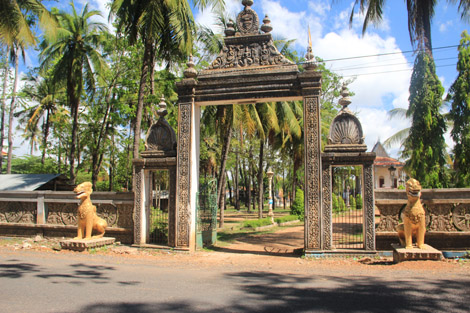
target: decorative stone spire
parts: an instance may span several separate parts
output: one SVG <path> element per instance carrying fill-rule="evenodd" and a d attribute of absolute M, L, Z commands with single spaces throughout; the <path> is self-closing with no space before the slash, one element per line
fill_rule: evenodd
<path fill-rule="evenodd" d="M 237 27 L 240 33 L 235 35 L 240 36 L 255 35 L 259 34 L 259 18 L 257 14 L 251 7 L 253 4 L 253 0 L 243 0 L 242 3 L 245 7 L 240 13 L 237 17 Z"/>
<path fill-rule="evenodd" d="M 262 24 L 261 29 L 264 33 L 268 33 L 272 31 L 273 29 L 271 22 L 268 16 L 269 15 L 265 15 L 265 18 L 263 20 L 263 26 Z"/>
<path fill-rule="evenodd" d="M 159 104 L 159 108 L 157 112 L 157 113 L 160 118 L 160 119 L 164 119 L 167 114 L 168 114 L 167 107 L 164 96 L 162 94 L 161 100 Z"/>
<path fill-rule="evenodd" d="M 195 65 L 193 61 L 193 57 L 194 56 L 190 55 L 189 60 L 187 64 L 187 68 L 184 72 L 184 77 L 187 78 L 196 78 L 198 74 L 197 70 L 194 67 Z"/>
<path fill-rule="evenodd" d="M 347 89 L 347 85 L 345 82 L 342 87 L 342 93 L 341 91 L 342 98 L 339 100 L 339 104 L 343 107 L 342 111 L 349 110 L 348 105 L 352 102 L 349 96 L 350 94 L 349 90 Z"/>
<path fill-rule="evenodd" d="M 306 58 L 305 67 L 308 70 L 312 70 L 316 68 L 317 66 L 317 62 L 316 64 L 314 53 L 313 55 L 312 41 L 311 37 L 310 28 L 308 28 L 309 41 L 308 44 L 307 52 L 305 58 Z"/>
<path fill-rule="evenodd" d="M 252 0 L 243 0 L 242 3 L 245 7 L 251 7 L 253 5 L 254 1 Z"/>
<path fill-rule="evenodd" d="M 231 18 L 227 23 L 227 28 L 225 29 L 225 33 L 226 37 L 230 37 L 234 36 L 236 32 L 234 26 L 235 25 L 233 20 Z"/>

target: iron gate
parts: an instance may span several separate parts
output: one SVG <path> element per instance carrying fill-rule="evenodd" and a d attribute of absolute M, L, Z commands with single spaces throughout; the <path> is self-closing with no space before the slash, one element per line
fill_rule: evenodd
<path fill-rule="evenodd" d="M 333 167 L 333 174 L 332 213 L 333 235 L 333 249 L 347 249 L 360 250 L 364 249 L 364 215 L 362 193 L 362 186 L 361 177 L 362 171 L 361 167 L 347 166 L 341 167 Z"/>
<path fill-rule="evenodd" d="M 151 183 L 149 184 L 151 199 L 149 202 L 149 232 L 148 243 L 159 245 L 168 245 L 169 223 L 169 185 L 168 170 L 157 170 L 151 172 Z"/>
<path fill-rule="evenodd" d="M 198 248 L 202 248 L 203 246 L 216 244 L 217 238 L 217 183 L 215 179 L 213 179 L 200 184 L 199 192 L 197 194 L 197 208 L 196 212 L 197 216 L 196 242 Z"/>

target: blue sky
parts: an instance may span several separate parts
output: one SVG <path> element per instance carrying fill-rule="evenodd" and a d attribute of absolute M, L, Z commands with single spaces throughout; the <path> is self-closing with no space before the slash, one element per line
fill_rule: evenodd
<path fill-rule="evenodd" d="M 386 56 L 376 56 L 338 61 L 328 61 L 327 65 L 331 70 L 354 80 L 349 87 L 355 94 L 350 108 L 358 113 L 363 127 L 367 145 L 370 151 L 377 140 L 384 140 L 399 130 L 409 126 L 409 122 L 402 120 L 388 120 L 387 111 L 396 107 L 407 108 L 409 83 L 415 55 L 406 52 L 412 50 L 408 33 L 405 1 L 395 0 L 386 1 L 383 23 L 375 27 L 371 24 L 366 34 L 362 37 L 362 25 L 363 17 L 356 15 L 352 29 L 349 25 L 349 16 L 354 0 L 254 0 L 253 8 L 262 20 L 265 14 L 269 15 L 273 28 L 273 36 L 277 38 L 296 39 L 295 49 L 301 53 L 305 53 L 308 42 L 308 26 L 311 30 L 314 54 L 326 60 L 393 53 Z M 447 91 L 456 77 L 457 48 L 438 48 L 459 45 L 461 31 L 468 29 L 468 24 L 461 21 L 456 5 L 440 0 L 435 13 L 432 28 L 432 37 L 438 76 Z M 215 18 L 210 9 L 203 12 L 193 12 L 198 23 L 213 27 Z M 241 0 L 226 0 L 226 9 L 229 15 L 235 17 L 242 8 Z M 109 0 L 89 0 L 91 8 L 101 10 L 106 21 L 108 14 L 106 4 Z M 37 63 L 35 54 L 31 53 L 26 65 L 32 66 Z M 69 8 L 68 1 L 53 4 L 65 9 Z M 389 150 L 395 157 L 398 150 L 396 145 Z M 74 0 L 77 8 L 87 1 Z M 448 138 L 447 143 L 452 147 L 452 141 Z M 14 153 L 21 154 L 19 150 Z"/>

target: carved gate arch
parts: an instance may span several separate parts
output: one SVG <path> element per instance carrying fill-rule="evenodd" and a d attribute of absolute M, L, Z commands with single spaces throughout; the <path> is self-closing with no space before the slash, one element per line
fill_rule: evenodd
<path fill-rule="evenodd" d="M 244 9 L 238 15 L 235 29 L 235 22 L 230 21 L 225 31 L 224 46 L 220 54 L 208 68 L 198 73 L 194 68 L 194 64 L 190 61 L 184 73 L 184 79 L 176 84 L 179 98 L 177 172 L 176 225 L 176 247 L 193 251 L 196 246 L 196 195 L 198 190 L 199 134 L 201 107 L 208 105 L 239 104 L 258 103 L 273 101 L 284 101 L 303 100 L 304 104 L 305 202 L 305 234 L 304 246 L 306 254 L 318 252 L 326 248 L 324 238 L 322 220 L 322 202 L 321 189 L 322 185 L 320 123 L 320 110 L 321 74 L 316 67 L 312 51 L 310 46 L 307 55 L 307 61 L 304 65 L 305 71 L 301 73 L 297 66 L 281 55 L 273 43 L 270 20 L 266 15 L 260 28 L 258 14 L 251 8 L 253 0 L 243 0 Z"/>

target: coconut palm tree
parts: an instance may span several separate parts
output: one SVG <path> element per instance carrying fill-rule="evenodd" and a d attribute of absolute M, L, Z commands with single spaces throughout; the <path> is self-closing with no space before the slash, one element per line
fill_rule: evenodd
<path fill-rule="evenodd" d="M 438 0 L 405 0 L 408 17 L 408 26 L 410 38 L 412 45 L 421 50 L 425 50 L 430 55 L 432 55 L 431 22 L 434 15 Z M 355 2 L 350 17 L 350 23 L 352 23 L 356 8 L 359 7 L 359 13 L 365 13 L 365 17 L 363 25 L 363 34 L 364 34 L 369 24 L 373 23 L 377 24 L 381 22 L 383 17 L 383 13 L 387 0 L 355 0 Z M 470 20 L 470 0 L 447 0 L 448 3 L 458 3 L 458 10 L 463 20 Z"/>
<path fill-rule="evenodd" d="M 0 4 L 0 40 L 9 47 L 12 47 L 14 43 L 19 43 L 22 47 L 34 46 L 37 40 L 31 28 L 30 17 L 32 16 L 38 19 L 41 28 L 46 36 L 54 35 L 57 24 L 56 18 L 47 10 L 40 0 L 3 0 Z"/>
<path fill-rule="evenodd" d="M 65 92 L 65 87 L 54 83 L 49 75 L 39 75 L 30 72 L 25 79 L 26 83 L 22 90 L 22 94 L 24 98 L 34 101 L 34 105 L 30 106 L 19 112 L 15 113 L 15 117 L 20 117 L 20 124 L 25 124 L 25 130 L 29 130 L 31 132 L 39 128 L 39 123 L 42 119 L 42 151 L 41 164 L 44 164 L 47 149 L 51 123 L 51 117 L 57 109 L 60 103 L 60 95 Z"/>
<path fill-rule="evenodd" d="M 58 35 L 56 39 L 52 40 L 45 40 L 42 45 L 46 48 L 40 54 L 41 63 L 40 67 L 43 71 L 48 69 L 53 66 L 53 81 L 57 83 L 65 80 L 67 89 L 68 105 L 70 106 L 72 119 L 72 133 L 71 144 L 69 154 L 70 176 L 70 181 L 74 184 L 76 176 L 75 166 L 78 126 L 78 116 L 80 104 L 80 99 L 85 87 L 89 93 L 94 93 L 96 82 L 108 68 L 98 49 L 99 48 L 103 33 L 107 32 L 107 27 L 102 23 L 94 21 L 93 17 L 100 15 L 99 11 L 88 11 L 88 5 L 84 6 L 82 12 L 78 14 L 72 1 L 71 4 L 72 14 L 62 12 L 56 15 L 59 22 Z"/>
<path fill-rule="evenodd" d="M 134 158 L 138 157 L 140 142 L 140 137 L 145 91 L 150 72 L 154 63 L 155 58 L 170 63 L 176 61 L 180 61 L 186 58 L 192 51 L 192 43 L 195 31 L 195 26 L 190 4 L 187 0 L 170 0 L 166 1 L 154 0 L 141 1 L 135 0 L 112 0 L 110 17 L 118 17 L 118 30 L 126 33 L 131 44 L 135 43 L 139 39 L 144 42 L 144 50 L 139 89 L 139 93 L 134 126 Z M 209 5 L 223 5 L 225 0 L 193 0 L 192 2 L 196 8 L 203 8 Z"/>

